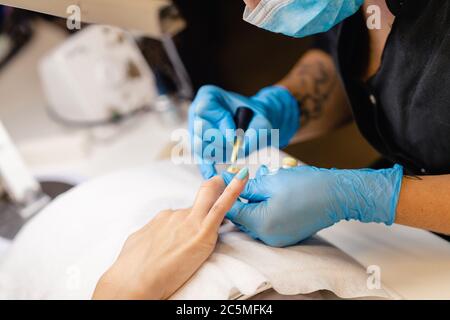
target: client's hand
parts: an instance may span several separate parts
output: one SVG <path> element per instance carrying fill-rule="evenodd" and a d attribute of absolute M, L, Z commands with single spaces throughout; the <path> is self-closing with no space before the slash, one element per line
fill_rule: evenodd
<path fill-rule="evenodd" d="M 218 238 L 218 231 L 225 215 L 231 208 L 244 188 L 248 178 L 248 169 L 243 169 L 226 189 L 222 177 L 217 177 L 205 182 L 199 191 L 192 209 L 176 210 L 168 210 L 160 213 L 144 227 L 130 236 L 126 242 L 117 260 L 113 265 L 100 279 L 93 296 L 94 299 L 167 299 L 188 280 L 213 252 Z"/>

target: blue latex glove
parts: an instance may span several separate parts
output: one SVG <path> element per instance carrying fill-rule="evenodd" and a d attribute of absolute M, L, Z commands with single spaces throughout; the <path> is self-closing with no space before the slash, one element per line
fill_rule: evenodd
<path fill-rule="evenodd" d="M 259 239 L 269 245 L 279 247 L 293 245 L 342 220 L 356 220 L 367 223 L 372 222 L 383 223 L 390 225 L 394 222 L 403 174 L 402 166 L 396 165 L 393 169 L 373 170 L 368 169 L 358 170 L 328 170 L 307 166 L 288 169 L 282 169 L 275 174 L 267 174 L 267 168 L 261 167 L 255 179 L 250 179 L 241 197 L 248 200 L 248 204 L 239 200 L 226 216 L 242 230 L 254 238 Z M 233 175 L 223 172 L 224 181 L 228 184 Z"/>
<path fill-rule="evenodd" d="M 270 137 L 270 129 L 279 129 L 279 147 L 285 147 L 298 130 L 300 113 L 297 101 L 287 89 L 279 86 L 274 86 L 263 89 L 253 97 L 248 98 L 238 94 L 226 91 L 215 86 L 204 86 L 199 91 L 189 110 L 189 127 L 193 151 L 196 160 L 200 165 L 200 169 L 204 178 L 208 179 L 217 174 L 214 166 L 217 161 L 209 156 L 211 147 L 217 148 L 222 154 L 220 160 L 223 164 L 230 160 L 231 153 L 225 151 L 231 151 L 235 136 L 236 127 L 234 121 L 235 112 L 240 107 L 248 107 L 254 111 L 254 117 L 250 124 L 249 129 L 268 129 Z M 245 154 L 250 154 L 258 143 L 259 136 L 254 134 L 245 134 Z M 216 136 L 220 136 L 219 140 L 210 139 L 205 132 L 207 130 L 215 131 Z"/>

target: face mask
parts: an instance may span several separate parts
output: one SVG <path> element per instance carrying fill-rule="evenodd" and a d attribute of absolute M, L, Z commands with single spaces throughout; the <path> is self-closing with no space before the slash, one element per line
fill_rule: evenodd
<path fill-rule="evenodd" d="M 244 20 L 254 25 L 269 31 L 283 34 L 294 37 L 303 37 L 327 31 L 348 17 L 356 13 L 362 5 L 365 0 L 262 0 L 255 9 L 246 8 L 244 14 Z"/>

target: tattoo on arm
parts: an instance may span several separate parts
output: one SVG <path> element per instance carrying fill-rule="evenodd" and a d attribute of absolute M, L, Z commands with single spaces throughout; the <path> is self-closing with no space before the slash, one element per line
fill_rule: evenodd
<path fill-rule="evenodd" d="M 404 177 L 405 179 L 412 180 L 422 180 L 424 179 L 420 176 L 416 175 L 409 175 L 405 174 Z"/>
<path fill-rule="evenodd" d="M 337 83 L 337 76 L 333 70 L 329 70 L 323 62 L 319 62 L 312 64 L 302 64 L 294 71 L 299 81 L 299 90 L 296 96 L 300 106 L 302 127 L 306 125 L 312 120 L 320 118 L 324 108 Z"/>

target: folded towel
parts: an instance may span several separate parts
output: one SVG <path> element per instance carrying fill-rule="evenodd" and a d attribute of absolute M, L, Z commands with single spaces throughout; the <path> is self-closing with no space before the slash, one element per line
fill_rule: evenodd
<path fill-rule="evenodd" d="M 314 237 L 300 245 L 288 248 L 271 248 L 250 238 L 236 229 L 229 223 L 222 227 L 220 241 L 214 253 L 210 258 L 185 286 L 172 296 L 173 299 L 245 299 L 269 289 L 273 289 L 280 294 L 289 296 L 303 294 L 307 294 L 323 290 L 331 291 L 337 296 L 343 298 L 378 297 L 385 298 L 394 298 L 389 293 L 383 290 L 370 290 L 367 285 L 368 276 L 364 269 L 351 258 L 319 237 Z"/>
<path fill-rule="evenodd" d="M 87 182 L 59 197 L 23 228 L 0 265 L 0 297 L 20 299 L 90 299 L 96 284 L 101 275 L 115 260 L 129 234 L 146 224 L 150 218 L 163 209 L 185 207 L 192 204 L 196 192 L 202 181 L 195 167 L 186 165 L 174 166 L 171 162 L 155 163 L 147 168 L 117 173 Z M 310 293 L 319 290 L 329 290 L 344 298 L 375 296 L 390 298 L 389 294 L 382 290 L 369 290 L 366 285 L 367 275 L 364 268 L 342 252 L 319 238 L 314 238 L 300 245 L 286 249 L 270 248 L 237 231 L 232 225 L 224 225 L 217 250 L 195 275 L 171 298 L 178 299 L 225 299 L 247 298 L 271 287 L 282 295 L 292 295 Z"/>

